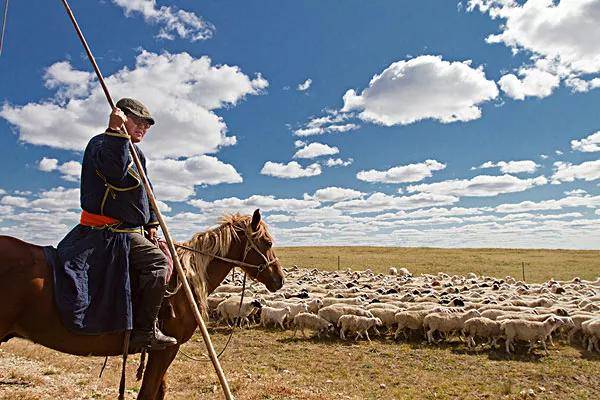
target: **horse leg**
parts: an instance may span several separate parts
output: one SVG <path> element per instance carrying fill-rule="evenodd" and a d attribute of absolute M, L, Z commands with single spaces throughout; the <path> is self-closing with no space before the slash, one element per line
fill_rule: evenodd
<path fill-rule="evenodd" d="M 137 398 L 139 400 L 163 400 L 166 392 L 166 386 L 165 373 L 175 357 L 179 349 L 179 345 L 169 347 L 165 350 L 152 352 L 150 353 L 148 363 L 144 374 L 141 388 Z"/>

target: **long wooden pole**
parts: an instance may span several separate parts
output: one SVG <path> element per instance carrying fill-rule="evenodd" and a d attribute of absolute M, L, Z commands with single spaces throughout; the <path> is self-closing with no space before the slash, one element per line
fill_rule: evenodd
<path fill-rule="evenodd" d="M 182 266 L 177 255 L 176 250 L 165 221 L 161 213 L 134 146 L 130 139 L 129 147 L 130 152 L 147 193 L 152 207 L 155 212 L 160 225 L 166 240 L 178 274 L 179 274 L 186 296 L 195 318 L 199 326 L 213 365 L 217 374 L 227 400 L 233 399 L 229 386 L 213 346 L 207 329 L 196 303 L 191 289 Z M 87 43 L 68 4 L 66 0 L 62 0 L 68 14 L 83 45 L 100 83 L 110 106 L 112 111 L 115 107 L 114 103 L 107 88 L 102 75 Z"/>

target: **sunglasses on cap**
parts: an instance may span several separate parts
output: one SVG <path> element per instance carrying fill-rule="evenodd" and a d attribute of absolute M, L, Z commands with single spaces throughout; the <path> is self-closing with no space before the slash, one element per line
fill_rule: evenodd
<path fill-rule="evenodd" d="M 146 129 L 150 128 L 152 124 L 145 119 L 137 116 L 131 113 L 126 113 L 127 118 L 131 120 L 139 127 L 145 128 Z"/>

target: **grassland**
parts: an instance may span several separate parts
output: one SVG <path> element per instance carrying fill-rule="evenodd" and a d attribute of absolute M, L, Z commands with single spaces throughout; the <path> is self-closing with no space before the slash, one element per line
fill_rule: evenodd
<path fill-rule="evenodd" d="M 553 278 L 559 280 L 569 280 L 577 276 L 583 279 L 594 279 L 600 275 L 600 251 L 580 250 L 509 249 L 458 249 L 424 248 L 372 247 L 277 247 L 277 255 L 285 266 L 296 265 L 307 268 L 316 268 L 324 270 L 333 270 L 338 268 L 338 256 L 341 269 L 350 268 L 354 270 L 362 270 L 369 268 L 376 272 L 387 273 L 389 266 L 406 267 L 414 274 L 443 272 L 463 275 L 471 272 L 490 276 L 503 277 L 510 275 L 521 280 L 524 266 L 526 280 L 530 282 L 541 282 Z"/>
<path fill-rule="evenodd" d="M 503 352 L 486 350 L 471 351 L 458 341 L 441 346 L 429 346 L 418 341 L 397 343 L 389 338 L 379 338 L 371 342 L 343 342 L 334 338 L 322 340 L 291 338 L 291 332 L 257 329 L 237 330 L 230 345 L 222 359 L 223 366 L 236 398 L 253 400 L 284 399 L 320 400 L 337 399 L 521 399 L 523 390 L 533 390 L 537 399 L 600 399 L 600 355 L 589 353 L 581 348 L 558 344 L 546 357 L 540 351 L 532 355 L 506 356 Z M 341 268 L 363 269 L 369 267 L 376 271 L 386 271 L 391 265 L 408 267 L 413 273 L 444 271 L 451 274 L 473 272 L 497 276 L 513 275 L 519 277 L 522 262 L 526 263 L 527 280 L 540 281 L 550 278 L 569 279 L 575 276 L 590 279 L 600 274 L 600 253 L 572 251 L 471 249 L 461 250 L 428 249 L 352 248 L 280 248 L 276 252 L 285 265 L 337 269 L 337 254 L 341 257 Z M 0 347 L 0 399 L 21 400 L 46 399 L 115 399 L 119 377 L 119 358 L 111 358 L 103 377 L 97 378 L 103 359 L 91 357 L 75 357 L 59 353 L 22 340 L 14 339 Z M 206 350 L 198 334 L 181 348 L 185 353 L 206 361 L 192 361 L 180 352 L 170 369 L 170 385 L 168 399 L 206 399 L 223 398 L 211 365 L 202 355 Z M 139 385 L 134 379 L 138 356 L 131 356 L 128 366 L 128 399 L 135 398 Z M 210 324 L 211 336 L 218 351 L 225 344 L 229 330 Z"/>

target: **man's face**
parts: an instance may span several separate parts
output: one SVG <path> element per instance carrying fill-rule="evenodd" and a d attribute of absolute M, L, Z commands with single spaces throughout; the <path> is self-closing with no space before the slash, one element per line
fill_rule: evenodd
<path fill-rule="evenodd" d="M 150 124 L 145 120 L 134 115 L 130 114 L 126 114 L 127 118 L 125 124 L 127 131 L 130 135 L 133 143 L 137 143 L 141 142 L 149 128 Z"/>

